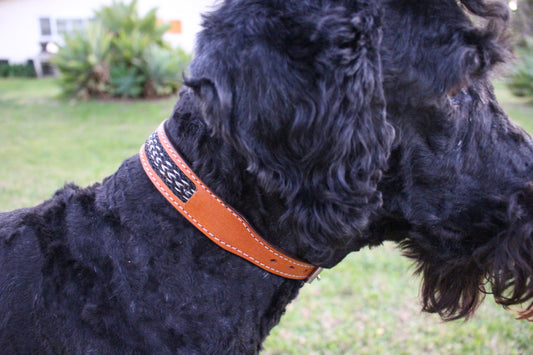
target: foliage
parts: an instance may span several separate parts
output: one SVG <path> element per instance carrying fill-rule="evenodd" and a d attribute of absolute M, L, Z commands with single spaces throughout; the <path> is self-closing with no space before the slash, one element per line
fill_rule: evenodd
<path fill-rule="evenodd" d="M 158 12 L 156 8 L 151 10 L 143 17 L 138 16 L 137 0 L 134 0 L 129 4 L 114 1 L 111 6 L 105 6 L 94 13 L 96 17 L 109 32 L 116 36 L 121 34 L 127 34 L 137 32 L 141 33 L 151 41 L 161 46 L 165 46 L 162 37 L 169 27 L 168 25 L 158 24 L 156 13 Z"/>
<path fill-rule="evenodd" d="M 517 10 L 513 12 L 512 21 L 512 27 L 513 33 L 512 33 L 515 43 L 519 45 L 523 45 L 525 40 L 529 36 L 533 36 L 533 0 L 517 0 Z"/>
<path fill-rule="evenodd" d="M 133 98 L 141 95 L 143 91 L 143 83 L 145 79 L 136 67 L 128 67 L 123 62 L 116 65 L 112 66 L 110 74 L 110 81 L 112 85 L 112 93 L 117 96 Z"/>
<path fill-rule="evenodd" d="M 145 50 L 144 55 L 144 61 L 143 65 L 147 79 L 145 83 L 145 92 L 146 96 L 158 96 L 167 95 L 178 89 L 178 84 L 182 79 L 181 74 L 182 70 L 190 61 L 192 57 L 182 50 L 175 52 L 169 51 L 157 46 L 152 45 Z"/>
<path fill-rule="evenodd" d="M 35 70 L 31 61 L 27 62 L 29 63 L 23 64 L 16 64 L 0 63 L 0 78 L 4 77 L 22 77 L 31 78 L 36 77 Z"/>
<path fill-rule="evenodd" d="M 84 98 L 89 97 L 151 97 L 168 95 L 176 92 L 181 82 L 181 74 L 190 61 L 190 56 L 180 49 L 174 50 L 162 38 L 169 27 L 158 22 L 155 7 L 142 17 L 138 15 L 137 1 L 133 0 L 130 4 L 115 1 L 109 6 L 105 6 L 95 12 L 95 18 L 86 31 L 74 33 L 65 37 L 65 42 L 54 61 L 61 73 L 60 83 L 66 93 Z"/>
<path fill-rule="evenodd" d="M 518 60 L 510 77 L 508 83 L 509 88 L 514 95 L 533 98 L 533 38 L 527 38 L 524 42 L 522 47 L 517 47 L 516 52 Z"/>
<path fill-rule="evenodd" d="M 0 63 L 0 78 L 4 78 L 9 76 L 9 67 L 10 67 L 8 63 Z"/>
<path fill-rule="evenodd" d="M 60 83 L 65 92 L 83 98 L 87 98 L 93 96 L 100 96 L 104 95 L 108 92 L 109 76 L 110 49 L 112 37 L 104 28 L 100 23 L 93 23 L 88 27 L 86 31 L 78 31 L 64 37 L 65 44 L 54 59 L 54 61 L 61 73 Z"/>

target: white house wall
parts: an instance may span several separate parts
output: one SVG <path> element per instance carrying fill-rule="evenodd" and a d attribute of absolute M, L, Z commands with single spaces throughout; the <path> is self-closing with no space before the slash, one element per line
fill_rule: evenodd
<path fill-rule="evenodd" d="M 13 62 L 22 62 L 35 57 L 40 51 L 39 41 L 41 37 L 40 35 L 39 18 L 43 17 L 60 18 L 90 18 L 93 10 L 101 5 L 111 1 L 99 0 L 67 1 L 63 0 L 0 0 L 0 59 L 6 58 Z"/>
<path fill-rule="evenodd" d="M 41 49 L 39 43 L 42 38 L 40 31 L 39 18 L 48 17 L 54 20 L 58 18 L 77 19 L 87 19 L 92 17 L 94 10 L 106 4 L 110 4 L 113 0 L 85 0 L 81 1 L 71 0 L 0 0 L 0 59 L 7 59 L 12 63 L 20 63 L 36 57 Z M 138 0 L 139 11 L 142 15 L 153 7 L 158 7 L 158 18 L 164 21 L 179 20 L 182 24 L 182 34 L 168 34 L 164 37 L 175 46 L 179 45 L 190 53 L 194 47 L 194 39 L 196 34 L 200 29 L 201 18 L 200 13 L 207 11 L 214 6 L 217 0 Z"/>

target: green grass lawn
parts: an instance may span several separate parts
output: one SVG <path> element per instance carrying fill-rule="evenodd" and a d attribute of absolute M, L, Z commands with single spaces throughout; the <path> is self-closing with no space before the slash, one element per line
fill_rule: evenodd
<path fill-rule="evenodd" d="M 66 182 L 74 182 L 80 185 L 86 185 L 97 181 L 114 172 L 122 160 L 136 153 L 145 139 L 161 121 L 171 114 L 175 98 L 148 102 L 124 102 L 70 101 L 58 98 L 60 92 L 52 80 L 0 80 L 0 211 L 32 205 L 48 197 Z"/>
<path fill-rule="evenodd" d="M 391 243 L 382 247 L 353 254 L 334 269 L 323 272 L 321 281 L 305 286 L 299 297 L 289 308 L 281 323 L 266 341 L 264 354 L 478 354 L 533 354 L 533 324 L 514 320 L 513 314 L 496 306 L 489 295 L 473 319 L 467 322 L 460 321 L 444 323 L 436 316 L 421 313 L 418 298 L 418 280 L 412 276 L 410 261 L 402 257 Z M 66 182 L 74 182 L 80 185 L 91 184 L 114 172 L 123 159 L 136 153 L 146 137 L 171 113 L 175 98 L 149 102 L 72 102 L 58 98 L 59 91 L 51 80 L 0 80 L 0 212 L 33 205 L 48 197 Z M 528 130 L 533 133 L 533 107 L 525 100 L 511 97 L 503 85 L 497 85 L 498 93 L 504 107 L 511 116 Z"/>

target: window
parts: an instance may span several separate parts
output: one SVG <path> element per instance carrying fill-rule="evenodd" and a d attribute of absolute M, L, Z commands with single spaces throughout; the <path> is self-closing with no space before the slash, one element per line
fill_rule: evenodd
<path fill-rule="evenodd" d="M 41 18 L 39 19 L 40 25 L 40 29 L 42 37 L 43 36 L 49 36 L 52 34 L 51 23 L 50 18 Z"/>
<path fill-rule="evenodd" d="M 62 35 L 68 32 L 68 24 L 67 20 L 63 19 L 58 19 L 56 20 L 57 32 L 58 34 Z"/>
<path fill-rule="evenodd" d="M 71 19 L 60 18 L 56 19 L 56 24 L 57 34 L 62 35 L 64 34 L 71 33 L 74 31 L 82 29 L 86 26 L 87 22 L 87 20 L 83 19 Z"/>
<path fill-rule="evenodd" d="M 72 29 L 75 30 L 83 30 L 86 25 L 86 21 L 85 21 L 81 19 L 75 19 L 73 20 L 72 21 Z"/>

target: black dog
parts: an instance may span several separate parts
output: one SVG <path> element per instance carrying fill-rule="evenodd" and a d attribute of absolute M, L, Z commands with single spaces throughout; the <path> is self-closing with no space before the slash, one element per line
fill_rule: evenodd
<path fill-rule="evenodd" d="M 488 79 L 491 69 L 507 57 L 504 36 L 508 13 L 503 4 L 485 4 L 479 0 L 380 0 L 226 0 L 219 9 L 206 17 L 185 88 L 166 127 L 168 138 L 197 174 L 224 201 L 238 210 L 269 243 L 316 266 L 333 267 L 348 253 L 389 240 L 399 241 L 409 256 L 417 260 L 423 279 L 424 309 L 450 319 L 469 316 L 475 310 L 488 283 L 496 301 L 505 306 L 526 303 L 523 318 L 532 317 L 533 232 L 533 144 L 528 135 L 514 125 L 499 108 Z M 86 190 L 69 185 L 39 207 L 0 214 L 0 347 L 3 353 L 66 354 L 241 354 L 258 353 L 267 334 L 278 322 L 287 304 L 294 299 L 304 282 L 277 276 L 215 245 L 181 215 L 153 185 L 136 156 L 126 160 L 115 174 Z M 474 27 L 466 13 L 477 16 L 483 27 Z"/>

